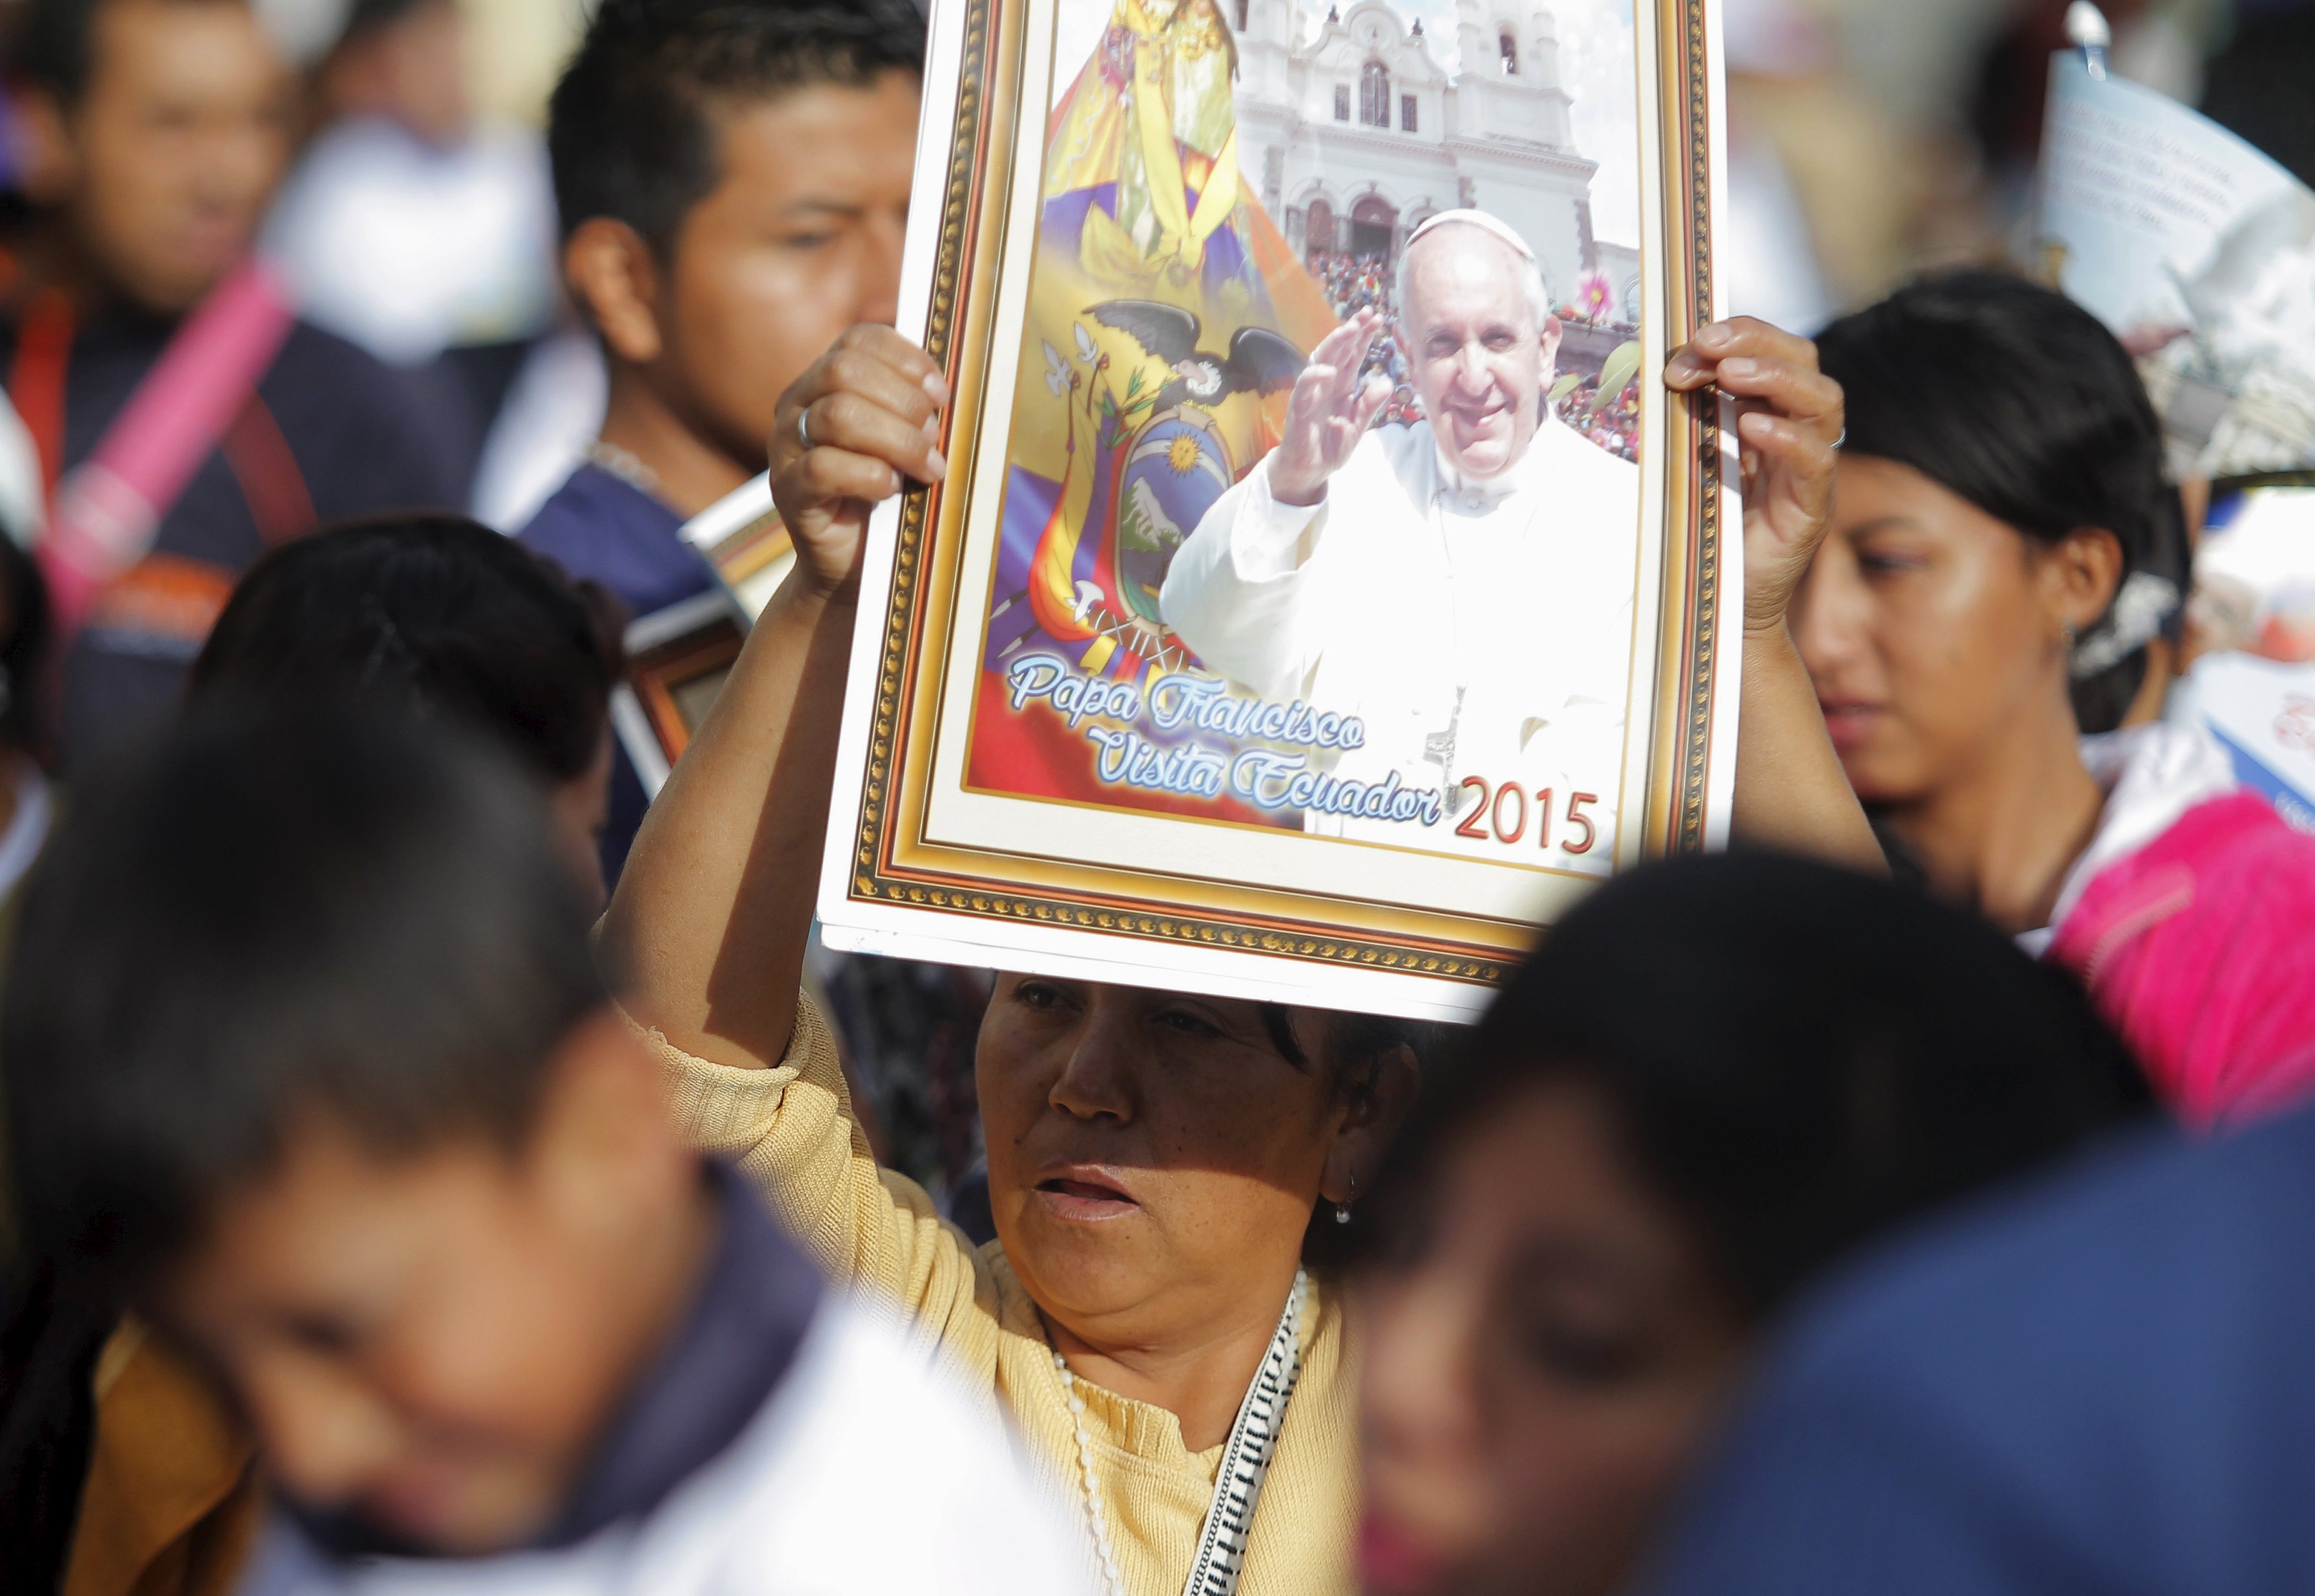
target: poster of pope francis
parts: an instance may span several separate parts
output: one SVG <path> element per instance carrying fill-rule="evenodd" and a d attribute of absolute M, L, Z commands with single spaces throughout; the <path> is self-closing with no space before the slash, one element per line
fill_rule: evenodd
<path fill-rule="evenodd" d="M 1360 722 L 1358 746 L 1341 749 L 1301 810 L 1305 829 L 1325 835 L 1440 847 L 1510 851 L 1605 872 L 1602 828 L 1612 829 L 1632 643 L 1639 508 L 1638 470 L 1560 422 L 1548 402 L 1562 334 L 1535 253 L 1512 230 L 1482 211 L 1456 208 L 1424 221 L 1401 249 L 1396 301 L 1405 359 L 1421 417 L 1378 428 L 1393 385 L 1364 365 L 1387 327 L 1382 311 L 1363 307 L 1317 344 L 1291 389 L 1280 444 L 1207 511 L 1172 562 L 1159 598 L 1162 618 L 1204 667 L 1262 697 L 1301 700 Z M 1380 812 L 1362 794 L 1391 792 Z"/>
<path fill-rule="evenodd" d="M 1672 340 L 1708 315 L 1709 207 L 1665 204 L 1716 171 L 1716 66 L 1665 41 L 1711 36 L 1701 0 L 936 0 L 911 255 L 913 312 L 961 397 L 950 457 L 969 466 L 887 528 L 891 591 L 854 671 L 867 702 L 843 767 L 854 826 L 830 847 L 821 907 L 838 943 L 1079 970 L 1418 1012 L 1462 1012 L 1506 953 L 1591 882 L 1710 830 L 1729 749 L 1715 746 L 1717 469 L 1698 417 L 1646 379 Z M 1281 956 L 1333 968 L 1263 974 Z"/>

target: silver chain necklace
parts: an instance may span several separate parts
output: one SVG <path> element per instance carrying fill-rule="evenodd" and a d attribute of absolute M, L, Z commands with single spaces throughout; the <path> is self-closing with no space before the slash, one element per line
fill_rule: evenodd
<path fill-rule="evenodd" d="M 656 495 L 660 490 L 660 480 L 657 473 L 630 451 L 598 438 L 588 442 L 581 452 L 584 460 L 646 494 Z"/>
<path fill-rule="evenodd" d="M 1243 1565 L 1252 1518 L 1300 1369 L 1299 1330 L 1308 1294 L 1308 1273 L 1299 1270 L 1277 1329 L 1241 1405 L 1224 1449 L 1214 1493 L 1183 1596 L 1234 1596 Z M 1107 1596 L 1128 1596 L 1111 1541 L 1085 1417 L 1086 1404 L 1065 1359 L 1057 1349 L 1052 1356 L 1074 1423 L 1090 1530 Z"/>

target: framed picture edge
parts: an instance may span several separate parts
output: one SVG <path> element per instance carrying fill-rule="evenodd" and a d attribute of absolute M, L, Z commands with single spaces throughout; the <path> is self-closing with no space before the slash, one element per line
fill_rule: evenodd
<path fill-rule="evenodd" d="M 1319 967 L 1279 959 L 1273 974 L 1242 950 L 1182 950 L 1164 971 L 1101 952 L 1117 944 L 1111 935 L 1028 927 L 999 944 L 973 939 L 969 920 L 953 937 L 927 931 L 913 914 L 905 928 L 853 918 L 843 924 L 821 924 L 821 941 L 841 952 L 899 956 L 973 968 L 997 968 L 1025 974 L 1146 987 L 1186 971 L 1194 976 L 1196 990 L 1220 997 L 1387 1015 L 1403 1018 L 1469 1024 L 1480 1017 L 1492 997 L 1492 988 L 1405 973 Z"/>
<path fill-rule="evenodd" d="M 1116 930 L 995 919 L 939 892 L 900 893 L 881 902 L 855 891 L 856 873 L 875 868 L 878 838 L 864 825 L 870 779 L 891 781 L 899 728 L 881 720 L 892 645 L 910 622 L 895 612 L 893 583 L 903 526 L 921 492 L 880 505 L 869 525 L 819 898 L 823 936 L 831 947 L 1146 985 L 1180 975 L 1215 993 L 1459 1022 L 1477 1017 L 1509 961 L 1500 956 L 1442 980 L 1413 958 L 1391 967 L 1267 953 L 1252 941 L 1226 948 L 1176 941 L 1158 959 L 1125 953 Z M 1660 669 L 1650 715 L 1656 751 L 1628 822 L 1649 856 L 1725 847 L 1734 773 L 1742 651 L 1720 634 L 1725 605 L 1741 598 L 1743 549 L 1732 405 L 1707 399 L 1690 421 L 1667 401 L 1663 422 L 1698 439 L 1684 479 L 1706 525 L 1665 555 L 1658 586 L 1664 608 L 1651 645 L 1702 679 L 1681 716 L 1664 714 L 1674 690 Z M 927 63 L 916 166 L 917 192 L 949 194 L 952 203 L 912 207 L 901 277 L 900 332 L 921 344 L 939 315 L 936 294 L 956 295 L 959 283 L 943 280 L 945 230 L 964 189 L 958 142 L 966 130 L 986 137 L 979 101 L 989 90 L 989 39 L 971 36 L 972 21 L 991 15 L 993 0 L 931 0 Z M 1654 304 L 1666 342 L 1725 314 L 1725 297 L 1711 256 L 1711 232 L 1725 208 L 1725 112 L 1720 19 L 1716 0 L 1637 0 L 1660 21 L 1682 20 L 1684 38 L 1637 64 L 1685 85 L 1703 103 L 1707 150 L 1688 152 L 1694 227 L 1684 232 L 1674 195 L 1661 193 L 1667 273 Z M 1704 256 L 1705 270 L 1690 279 L 1681 263 L 1693 249 Z M 945 420 L 944 451 L 955 462 L 954 414 Z M 1668 182 L 1673 163 L 1667 149 L 1654 184 Z M 1681 475 L 1666 472 L 1667 512 Z M 1677 557 L 1684 570 L 1676 590 L 1670 569 Z"/>
<path fill-rule="evenodd" d="M 1741 638 L 1737 646 L 1721 648 L 1716 664 L 1704 847 L 1708 851 L 1723 851 L 1728 847 L 1734 794 L 1743 663 Z M 1717 401 L 1719 457 L 1717 492 L 1722 504 L 1721 568 L 1716 582 L 1722 596 L 1735 596 L 1741 614 L 1745 573 L 1744 508 L 1734 401 L 1722 395 Z M 1721 5 L 1714 3 L 1706 9 L 1707 83 L 1720 87 L 1709 104 L 1707 201 L 1714 217 L 1726 216 L 1728 199 L 1728 136 L 1725 26 Z M 1708 323 L 1725 320 L 1732 309 L 1722 273 L 1716 268 L 1711 275 L 1702 318 Z"/>

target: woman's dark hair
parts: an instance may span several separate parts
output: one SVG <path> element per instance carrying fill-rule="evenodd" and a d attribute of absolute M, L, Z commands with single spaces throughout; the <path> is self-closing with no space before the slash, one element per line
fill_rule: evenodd
<path fill-rule="evenodd" d="M 1345 1012 L 1326 1014 L 1323 1059 L 1317 1061 L 1326 1072 L 1335 1100 L 1344 1103 L 1371 1089 L 1387 1057 L 1403 1049 L 1411 1055 L 1419 1072 L 1426 1072 L 1438 1049 L 1442 1028 L 1434 1023 Z M 1364 1243 L 1364 1226 L 1340 1224 L 1333 1210 L 1322 1202 L 1313 1213 L 1302 1250 L 1305 1263 L 1315 1268 L 1333 1269 L 1354 1255 Z M 1306 1068 L 1313 1062 L 1293 1031 L 1291 1008 L 1281 1003 L 1264 1003 L 1259 1011 L 1271 1042 L 1290 1063 Z"/>
<path fill-rule="evenodd" d="M 2065 974 L 2031 960 L 1974 917 L 1885 882 L 1778 855 L 1748 854 L 1686 860 L 1642 870 L 1604 887 L 1557 925 L 1433 1082 L 1377 1184 L 1381 1236 L 1405 1236 L 1453 1148 L 1514 1097 L 1542 1087 L 1574 1086 L 1603 1107 L 1636 1179 L 1685 1217 L 1702 1255 L 1734 1302 L 1749 1316 L 1766 1316 L 1843 1254 L 1894 1224 L 2052 1161 L 2107 1128 L 2147 1112 L 2149 1095 L 2133 1059 Z"/>
<path fill-rule="evenodd" d="M 2164 476 L 2164 446 L 2160 422 L 2128 354 L 2097 318 L 2062 295 L 2010 275 L 1965 270 L 1926 278 L 1830 326 L 1817 339 L 1822 368 L 1842 385 L 1847 399 L 1848 452 L 1905 465 L 2032 540 L 2051 545 L 2082 528 L 2105 528 L 2117 538 L 2124 561 L 2116 597 L 2138 572 L 2169 583 L 2167 615 L 2160 610 L 2161 590 L 2139 583 L 2140 598 L 2115 607 L 2080 643 L 2072 687 L 2076 714 L 2085 732 L 2114 730 L 2136 696 L 2148 669 L 2145 645 L 2159 623 L 2175 628 L 2186 582 L 2186 544 L 2182 502 Z"/>
<path fill-rule="evenodd" d="M 118 1315 L 115 1305 L 20 1255 L 13 1193 L 0 1193 L 0 1547 L 8 1548 L 0 1590 L 57 1588 L 84 1474 L 94 1406 L 89 1383 L 96 1354 Z M 36 753 L 44 746 L 40 673 L 49 634 L 47 589 L 35 562 L 12 540 L 0 533 L 0 746 Z M 0 1149 L 0 1176 L 9 1174 L 9 1160 Z"/>
<path fill-rule="evenodd" d="M 40 674 L 49 635 L 49 603 L 46 583 L 34 560 L 4 534 L 0 534 L 0 745 L 36 754 L 45 748 L 45 734 Z"/>
<path fill-rule="evenodd" d="M 573 584 L 550 562 L 479 524 L 450 514 L 406 514 L 341 524 L 279 548 L 259 562 L 240 581 L 193 667 L 189 694 L 196 702 L 221 693 L 351 691 L 409 705 L 492 740 L 551 785 L 573 781 L 593 767 L 608 722 L 608 696 L 622 667 L 616 604 L 591 584 Z"/>
<path fill-rule="evenodd" d="M 0 1592 L 58 1592 L 91 1457 L 95 1414 L 92 1381 L 99 1352 L 120 1318 L 120 1301 L 107 1282 L 45 1263 L 11 1258 L 4 1292 L 0 1297 L 0 1546 L 6 1548 L 5 1566 L 0 1566 Z"/>

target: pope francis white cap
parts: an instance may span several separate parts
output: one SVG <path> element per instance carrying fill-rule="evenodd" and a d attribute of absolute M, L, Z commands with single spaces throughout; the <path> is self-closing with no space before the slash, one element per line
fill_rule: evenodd
<path fill-rule="evenodd" d="M 1474 208 L 1455 208 L 1434 214 L 1415 228 L 1399 253 L 1398 303 L 1404 307 L 1409 297 L 1408 268 L 1415 245 L 1432 233 L 1450 226 L 1468 226 L 1483 231 L 1508 247 L 1527 269 L 1526 284 L 1531 309 L 1539 324 L 1550 314 L 1550 291 L 1539 260 L 1530 244 L 1508 225 L 1491 214 Z"/>
<path fill-rule="evenodd" d="M 1449 225 L 1467 225 L 1480 228 L 1503 243 L 1523 260 L 1533 263 L 1537 258 L 1531 247 L 1511 227 L 1494 216 L 1474 208 L 1455 208 L 1435 214 L 1420 224 L 1406 240 L 1409 248 L 1432 232 Z"/>

